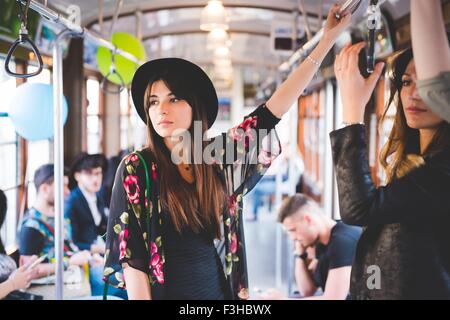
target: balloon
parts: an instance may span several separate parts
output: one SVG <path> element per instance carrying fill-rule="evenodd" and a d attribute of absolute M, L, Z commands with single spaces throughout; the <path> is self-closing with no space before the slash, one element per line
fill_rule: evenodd
<path fill-rule="evenodd" d="M 38 83 L 25 83 L 16 88 L 16 92 L 11 101 L 8 115 L 13 122 L 17 133 L 24 138 L 28 140 L 33 141 L 48 139 L 54 135 L 53 122 L 54 109 L 53 98 L 53 86 L 48 84 Z M 65 97 L 63 97 L 63 104 L 62 108 L 64 123 L 67 121 L 68 113 L 68 106 Z"/>
<path fill-rule="evenodd" d="M 145 49 L 142 43 L 135 37 L 127 33 L 116 32 L 112 36 L 112 44 L 118 48 L 131 54 L 141 61 L 145 61 Z M 138 66 L 137 64 L 117 54 L 115 56 L 115 63 L 116 71 L 123 79 L 125 85 L 129 85 Z M 112 56 L 110 49 L 103 47 L 98 47 L 97 54 L 97 63 L 100 71 L 103 76 L 107 76 L 110 71 Z M 114 74 L 108 77 L 108 80 L 116 84 L 121 85 L 120 78 Z"/>

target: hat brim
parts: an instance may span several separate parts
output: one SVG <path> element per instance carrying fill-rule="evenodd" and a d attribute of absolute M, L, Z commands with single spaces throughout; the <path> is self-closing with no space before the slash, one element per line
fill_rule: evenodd
<path fill-rule="evenodd" d="M 143 121 L 147 124 L 144 102 L 144 97 L 149 81 L 155 74 L 159 74 L 165 69 L 172 68 L 188 79 L 189 83 L 194 89 L 201 99 L 206 109 L 208 124 L 208 129 L 212 126 L 217 116 L 218 110 L 218 100 L 216 91 L 212 82 L 206 73 L 200 67 L 193 63 L 183 59 L 177 58 L 163 58 L 146 62 L 137 69 L 133 77 L 131 87 L 131 92 L 134 105 L 138 114 Z"/>

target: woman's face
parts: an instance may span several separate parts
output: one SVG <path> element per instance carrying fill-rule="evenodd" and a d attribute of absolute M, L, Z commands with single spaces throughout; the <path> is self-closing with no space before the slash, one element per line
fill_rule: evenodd
<path fill-rule="evenodd" d="M 187 102 L 176 97 L 161 79 L 152 84 L 150 91 L 150 95 L 148 103 L 148 112 L 152 125 L 157 133 L 163 138 L 169 138 L 173 136 L 175 130 L 183 129 L 187 130 L 190 128 L 192 121 L 192 108 Z"/>
<path fill-rule="evenodd" d="M 406 118 L 407 124 L 410 128 L 417 129 L 435 129 L 444 120 L 430 111 L 430 108 L 426 105 L 420 97 L 417 90 L 416 83 L 417 79 L 414 61 L 413 58 L 409 63 L 402 77 L 402 85 L 400 95 L 404 113 Z"/>

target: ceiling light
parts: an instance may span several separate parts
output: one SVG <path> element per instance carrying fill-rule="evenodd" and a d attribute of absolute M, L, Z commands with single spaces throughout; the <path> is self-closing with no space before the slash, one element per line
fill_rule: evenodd
<path fill-rule="evenodd" d="M 210 31 L 214 29 L 219 29 L 228 30 L 227 16 L 226 11 L 221 1 L 217 0 L 210 0 L 207 5 L 202 11 L 201 16 L 201 20 L 200 29 L 206 31 Z"/>

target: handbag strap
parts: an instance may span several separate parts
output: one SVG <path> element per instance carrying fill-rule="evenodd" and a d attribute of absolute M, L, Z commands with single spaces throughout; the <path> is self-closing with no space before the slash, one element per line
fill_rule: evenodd
<path fill-rule="evenodd" d="M 144 167 L 145 176 L 146 188 L 146 193 L 143 197 L 150 197 L 150 182 L 147 163 L 141 153 L 137 151 L 136 151 L 131 154 L 134 154 L 138 156 L 140 160 Z M 147 235 L 147 239 L 150 239 L 150 205 L 147 205 L 146 207 Z M 105 282 L 103 296 L 103 300 L 107 300 L 108 288 L 109 286 L 108 277 Z M 145 205 L 145 200 L 144 202 L 144 207 Z"/>

